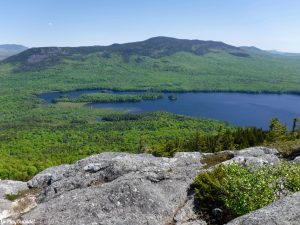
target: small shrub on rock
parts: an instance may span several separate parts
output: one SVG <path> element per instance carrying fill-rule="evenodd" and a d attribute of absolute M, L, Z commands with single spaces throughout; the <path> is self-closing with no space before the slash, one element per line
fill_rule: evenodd
<path fill-rule="evenodd" d="M 197 208 L 202 212 L 207 214 L 211 214 L 213 209 L 218 208 L 222 209 L 226 215 L 227 218 L 231 218 L 242 215 L 263 207 L 280 198 L 281 197 L 293 192 L 300 191 L 300 165 L 290 163 L 282 162 L 280 166 L 278 167 L 267 166 L 258 168 L 253 171 L 234 163 L 227 166 L 222 165 L 215 169 L 198 175 L 194 183 L 195 196 Z"/>

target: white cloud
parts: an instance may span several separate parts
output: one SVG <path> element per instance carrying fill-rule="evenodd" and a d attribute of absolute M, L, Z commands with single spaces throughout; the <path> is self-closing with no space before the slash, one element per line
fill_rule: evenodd
<path fill-rule="evenodd" d="M 48 22 L 48 26 L 53 26 L 53 23 L 52 22 Z"/>

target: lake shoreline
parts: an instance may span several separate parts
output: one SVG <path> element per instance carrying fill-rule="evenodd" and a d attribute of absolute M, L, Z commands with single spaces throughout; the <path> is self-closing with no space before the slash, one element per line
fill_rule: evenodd
<path fill-rule="evenodd" d="M 157 99 L 137 101 L 120 101 L 86 102 L 87 107 L 92 108 L 107 108 L 119 110 L 125 110 L 129 113 L 141 113 L 159 111 L 163 111 L 175 114 L 194 117 L 204 117 L 227 122 L 235 126 L 253 126 L 265 129 L 268 129 L 269 121 L 273 118 L 278 118 L 284 124 L 291 128 L 293 119 L 300 116 L 300 107 L 298 103 L 300 100 L 300 95 L 284 93 L 256 92 L 212 92 L 205 91 L 197 92 L 170 92 L 164 91 L 162 99 Z M 129 91 L 109 89 L 81 89 L 67 92 L 55 92 L 40 94 L 39 98 L 43 100 L 46 105 L 55 103 L 55 100 L 61 98 L 69 102 L 77 102 L 81 95 L 86 95 L 103 92 L 103 95 L 116 95 L 118 98 L 127 94 L 134 95 L 139 95 L 146 92 L 142 90 L 136 91 Z M 172 94 L 176 96 L 176 100 L 169 100 Z"/>
<path fill-rule="evenodd" d="M 156 89 L 127 89 L 107 88 L 77 88 L 73 89 L 63 90 L 48 91 L 39 93 L 35 93 L 36 96 L 53 93 L 60 93 L 62 94 L 70 92 L 81 91 L 105 91 L 118 93 L 127 92 L 134 92 L 138 93 L 149 92 L 170 93 L 227 93 L 248 94 L 275 94 L 280 95 L 284 94 L 295 95 L 300 95 L 300 91 L 271 91 L 265 90 L 259 91 L 243 90 L 245 91 L 239 90 L 182 90 Z"/>

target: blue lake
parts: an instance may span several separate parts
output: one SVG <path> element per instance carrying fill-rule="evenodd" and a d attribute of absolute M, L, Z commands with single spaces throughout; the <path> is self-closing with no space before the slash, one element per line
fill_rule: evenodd
<path fill-rule="evenodd" d="M 267 129 L 270 119 L 277 117 L 283 123 L 291 127 L 294 117 L 300 117 L 300 95 L 284 94 L 256 94 L 234 93 L 176 93 L 177 99 L 176 101 L 171 101 L 167 98 L 170 93 L 164 93 L 164 98 L 157 100 L 151 100 L 139 102 L 117 103 L 95 103 L 87 105 L 87 107 L 96 108 L 103 108 L 126 109 L 131 113 L 138 113 L 158 111 L 164 111 L 177 114 L 196 117 L 205 117 L 225 121 L 233 125 L 242 126 L 255 126 Z M 52 93 L 46 93 L 39 95 L 47 104 L 51 103 L 53 99 L 57 98 L 63 94 L 68 96 L 73 99 L 82 94 L 99 92 L 99 90 L 82 90 L 80 91 L 73 91 L 61 93 L 56 92 Z M 112 93 L 121 94 L 136 93 L 138 92 L 114 92 Z"/>

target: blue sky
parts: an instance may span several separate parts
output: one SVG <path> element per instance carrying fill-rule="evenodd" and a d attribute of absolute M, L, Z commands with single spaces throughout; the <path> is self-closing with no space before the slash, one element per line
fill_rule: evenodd
<path fill-rule="evenodd" d="M 45 46 L 71 46 L 104 45 L 142 40 L 155 36 L 167 36 L 180 38 L 221 41 L 238 46 L 244 45 L 255 46 L 269 50 L 274 49 L 292 52 L 300 52 L 300 0 L 294 0 L 0 0 L 0 43 L 14 43 L 23 44 L 30 47 Z"/>

